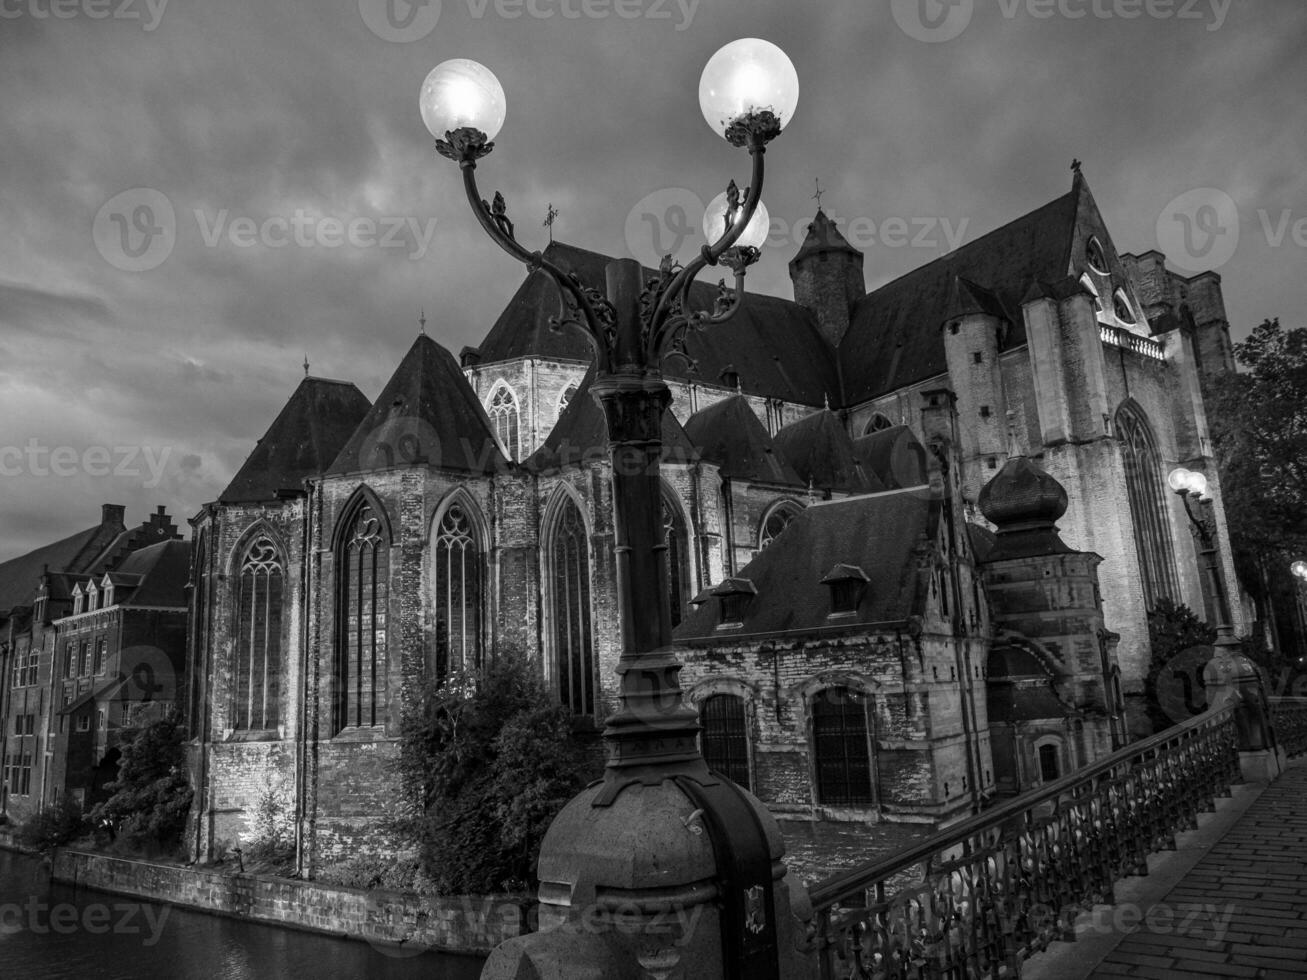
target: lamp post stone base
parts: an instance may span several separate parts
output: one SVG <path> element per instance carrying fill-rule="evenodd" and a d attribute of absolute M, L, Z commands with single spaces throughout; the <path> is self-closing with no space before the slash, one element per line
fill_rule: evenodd
<path fill-rule="evenodd" d="M 726 781 L 705 773 L 701 779 L 689 774 L 627 783 L 609 804 L 601 802 L 606 780 L 592 785 L 564 807 L 544 838 L 539 868 L 540 932 L 508 941 L 495 949 L 481 973 L 483 980 L 615 978 L 706 978 L 772 976 L 785 980 L 816 976 L 818 965 L 807 935 L 812 910 L 803 887 L 786 876 L 783 839 L 774 818 L 756 798 Z M 766 866 L 767 888 L 746 884 L 731 862 L 749 859 L 731 845 L 748 849 L 756 831 L 765 846 L 759 856 Z M 724 829 L 713 816 L 713 796 L 739 802 L 733 816 L 756 826 Z M 750 968 L 751 956 L 775 965 Z"/>

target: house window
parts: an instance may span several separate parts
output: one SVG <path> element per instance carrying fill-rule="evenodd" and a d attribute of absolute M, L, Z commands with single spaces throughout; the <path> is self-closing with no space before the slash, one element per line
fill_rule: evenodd
<path fill-rule="evenodd" d="M 446 509 L 438 525 L 434 552 L 435 560 L 436 651 L 435 666 L 437 679 L 443 681 L 452 670 L 481 665 L 481 556 L 475 527 L 465 505 L 456 501 Z"/>
<path fill-rule="evenodd" d="M 376 726 L 381 720 L 385 681 L 389 568 L 389 546 L 380 517 L 370 504 L 364 503 L 355 512 L 341 541 L 339 559 L 339 595 L 337 615 L 339 633 L 341 701 L 341 726 Z"/>
<path fill-rule="evenodd" d="M 764 519 L 759 531 L 759 540 L 758 547 L 759 551 L 765 550 L 771 543 L 800 513 L 801 508 L 790 502 L 782 502 L 771 509 Z"/>
<path fill-rule="evenodd" d="M 671 499 L 665 490 L 662 502 L 665 539 L 667 546 L 664 559 L 668 585 L 671 614 L 671 623 L 674 628 L 680 624 L 684 616 L 684 609 L 688 579 L 688 565 L 687 560 L 688 538 L 679 503 Z"/>
<path fill-rule="evenodd" d="M 519 440 L 520 414 L 518 402 L 511 388 L 502 384 L 494 390 L 487 413 L 496 434 L 510 459 L 519 459 Z"/>
<path fill-rule="evenodd" d="M 859 601 L 866 585 L 865 581 L 854 578 L 849 578 L 835 581 L 830 584 L 832 614 L 844 614 L 856 612 Z"/>
<path fill-rule="evenodd" d="M 101 709 L 97 711 L 97 730 L 104 731 L 107 727 L 107 715 L 105 710 Z"/>
<path fill-rule="evenodd" d="M 19 773 L 19 784 L 18 795 L 30 795 L 32 770 L 32 754 L 22 754 L 21 759 Z"/>
<path fill-rule="evenodd" d="M 554 530 L 549 551 L 550 568 L 549 580 L 552 596 L 553 643 L 559 693 L 562 701 L 577 715 L 594 714 L 594 666 L 591 621 L 590 590 L 587 535 L 580 511 L 574 502 L 569 499 L 563 502 Z"/>
<path fill-rule="evenodd" d="M 1051 782 L 1057 780 L 1060 776 L 1060 767 L 1058 755 L 1058 747 L 1055 743 L 1041 745 L 1038 749 L 1038 755 L 1041 778 L 1042 782 Z"/>
<path fill-rule="evenodd" d="M 89 641 L 82 641 L 80 649 L 80 663 L 79 674 L 84 676 L 91 674 L 91 646 Z"/>
<path fill-rule="evenodd" d="M 1146 421 L 1134 411 L 1125 408 L 1117 416 L 1116 431 L 1122 443 L 1126 484 L 1140 572 L 1140 582 L 1147 607 L 1152 610 L 1161 598 L 1174 599 L 1178 592 L 1172 543 L 1160 459 Z"/>
<path fill-rule="evenodd" d="M 728 694 L 715 694 L 703 700 L 698 707 L 701 724 L 701 749 L 709 768 L 723 775 L 744 788 L 750 788 L 747 729 L 744 698 Z"/>
<path fill-rule="evenodd" d="M 76 720 L 76 731 L 80 733 L 89 731 L 91 720 L 89 714 L 83 714 L 78 716 Z"/>
<path fill-rule="evenodd" d="M 238 730 L 264 730 L 276 727 L 279 719 L 279 705 L 284 587 L 284 569 L 277 547 L 268 535 L 260 535 L 249 545 L 241 564 L 236 619 L 236 684 L 232 726 Z"/>
<path fill-rule="evenodd" d="M 104 674 L 105 668 L 107 649 L 107 638 L 101 637 L 96 642 L 93 663 L 93 673 L 98 676 Z"/>
<path fill-rule="evenodd" d="M 823 804 L 844 805 L 869 805 L 873 800 L 866 699 L 861 693 L 846 687 L 824 689 L 812 700 L 813 737 L 818 801 Z"/>

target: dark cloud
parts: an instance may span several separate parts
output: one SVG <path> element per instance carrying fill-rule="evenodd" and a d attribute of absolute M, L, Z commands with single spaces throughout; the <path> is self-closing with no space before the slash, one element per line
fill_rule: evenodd
<path fill-rule="evenodd" d="M 768 154 L 767 206 L 792 234 L 813 214 L 813 178 L 821 178 L 827 208 L 843 219 L 932 218 L 979 235 L 1067 190 L 1071 157 L 1080 157 L 1120 249 L 1156 248 L 1156 222 L 1171 198 L 1198 186 L 1225 189 L 1241 206 L 1243 243 L 1222 273 L 1236 336 L 1269 315 L 1292 320 L 1307 298 L 1301 247 L 1267 242 L 1262 219 L 1307 218 L 1305 63 L 1307 9 L 1296 0 L 1234 4 L 1218 31 L 1210 21 L 1037 17 L 1019 0 L 978 0 L 970 27 L 949 43 L 923 44 L 898 27 L 886 1 L 658 3 L 672 19 L 564 18 L 580 1 L 538 0 L 549 20 L 488 0 L 444 0 L 437 28 L 415 43 L 389 43 L 367 29 L 358 1 L 167 3 L 151 31 L 140 20 L 38 19 L 26 0 L 0 26 L 0 269 L 0 445 L 138 445 L 171 452 L 155 486 L 145 479 L 4 477 L 0 554 L 11 554 L 87 525 L 103 500 L 117 499 L 142 516 L 160 502 L 182 518 L 218 494 L 298 382 L 306 353 L 315 374 L 352 380 L 374 397 L 410 342 L 423 306 L 433 334 L 453 350 L 480 341 L 523 274 L 481 236 L 463 201 L 457 169 L 433 154 L 415 99 L 425 72 L 446 57 L 476 57 L 497 71 L 509 95 L 508 124 L 480 171 L 485 188 L 504 191 L 523 239 L 543 244 L 546 204 L 560 208 L 557 236 L 600 252 L 627 253 L 626 218 L 637 202 L 662 189 L 683 188 L 706 201 L 732 178 L 747 181 L 746 160 L 705 128 L 696 104 L 700 68 L 716 47 L 743 33 L 772 38 L 790 52 L 803 82 L 798 115 Z M 106 260 L 91 232 L 103 204 L 133 187 L 157 190 L 175 211 L 175 238 L 165 260 L 148 271 L 124 271 Z M 403 222 L 400 246 L 242 242 L 234 223 L 273 228 L 301 217 L 305 222 Z M 867 247 L 867 282 L 873 287 L 937 256 L 948 246 L 939 235 L 931 248 Z M 788 296 L 789 247 L 773 248 L 750 277 L 754 289 Z M 1091 4 L 1060 0 L 1072 13 Z"/>

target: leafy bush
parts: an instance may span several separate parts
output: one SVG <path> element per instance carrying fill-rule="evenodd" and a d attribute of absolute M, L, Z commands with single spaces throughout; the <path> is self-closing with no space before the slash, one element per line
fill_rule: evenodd
<path fill-rule="evenodd" d="M 44 809 L 17 827 L 15 835 L 19 843 L 43 852 L 68 844 L 82 836 L 89 830 L 89 825 L 80 805 L 68 798 L 59 803 Z"/>
<path fill-rule="evenodd" d="M 290 796 L 269 778 L 260 789 L 255 802 L 251 832 L 243 853 L 247 857 L 257 862 L 282 863 L 294 857 L 295 849 Z"/>
<path fill-rule="evenodd" d="M 316 879 L 322 883 L 354 888 L 423 893 L 435 891 L 433 883 L 423 874 L 418 860 L 399 860 L 389 857 L 361 855 L 347 861 L 325 867 L 317 874 Z"/>
<path fill-rule="evenodd" d="M 127 732 L 122 743 L 118 778 L 106 787 L 114 795 L 94 808 L 90 816 L 94 823 L 107 825 L 115 837 L 131 847 L 153 853 L 176 848 L 183 833 L 192 797 L 185 761 L 185 728 L 179 713 L 174 713 L 142 729 Z"/>
<path fill-rule="evenodd" d="M 421 869 L 442 894 L 486 893 L 529 889 L 534 883 L 541 841 L 554 816 L 584 783 L 585 760 L 572 735 L 572 715 L 544 685 L 535 669 L 524 657 L 500 654 L 483 672 L 453 677 L 443 685 L 425 680 L 403 718 L 399 755 L 394 766 L 400 778 L 406 810 L 391 822 L 391 829 L 417 846 Z"/>
<path fill-rule="evenodd" d="M 1154 609 L 1147 614 L 1151 649 L 1151 659 L 1145 682 L 1148 715 L 1155 731 L 1161 731 L 1181 720 L 1176 709 L 1169 710 L 1162 703 L 1159 681 L 1165 671 L 1170 671 L 1178 667 L 1191 674 L 1190 683 L 1201 685 L 1201 666 L 1211 655 L 1210 648 L 1217 638 L 1215 629 L 1196 615 L 1189 607 L 1164 598 L 1159 599 Z M 1190 653 L 1181 664 L 1181 654 Z"/>

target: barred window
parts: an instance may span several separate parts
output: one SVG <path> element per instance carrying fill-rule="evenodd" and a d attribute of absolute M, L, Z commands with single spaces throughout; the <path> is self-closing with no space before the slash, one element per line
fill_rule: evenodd
<path fill-rule="evenodd" d="M 561 700 L 577 715 L 593 715 L 595 708 L 594 674 L 588 546 L 585 524 L 576 503 L 568 498 L 561 507 L 549 546 L 549 581 L 553 627 L 553 646 L 558 688 Z"/>
<path fill-rule="evenodd" d="M 702 751 L 708 766 L 743 787 L 750 788 L 747 727 L 744 698 L 729 694 L 715 694 L 703 700 L 698 708 L 702 725 L 701 740 Z"/>
<path fill-rule="evenodd" d="M 339 625 L 341 726 L 374 726 L 382 722 L 385 679 L 389 572 L 389 543 L 386 539 L 381 519 L 369 503 L 358 506 L 341 541 L 339 560 L 339 601 L 337 619 Z"/>
<path fill-rule="evenodd" d="M 284 587 L 284 567 L 277 548 L 268 536 L 260 535 L 251 542 L 242 561 L 237 595 L 236 678 L 233 727 L 238 730 L 262 730 L 276 727 L 279 719 L 279 707 Z"/>
<path fill-rule="evenodd" d="M 820 803 L 842 805 L 865 805 L 873 802 L 870 752 L 866 700 L 860 692 L 845 687 L 823 689 L 812 701 L 813 737 L 818 798 Z"/>
<path fill-rule="evenodd" d="M 514 460 L 518 459 L 520 454 L 519 438 L 520 412 L 517 399 L 511 388 L 502 384 L 495 389 L 492 396 L 488 414 L 496 435 L 499 439 L 509 457 Z"/>
<path fill-rule="evenodd" d="M 1117 433 L 1123 445 L 1125 475 L 1143 592 L 1147 607 L 1152 610 L 1161 598 L 1173 599 L 1179 594 L 1161 462 L 1147 422 L 1133 410 L 1123 409 L 1117 417 Z"/>
<path fill-rule="evenodd" d="M 482 601 L 480 548 L 475 526 L 464 505 L 456 501 L 446 509 L 437 528 L 435 546 L 436 676 L 441 682 L 455 669 L 481 666 L 481 627 Z"/>

